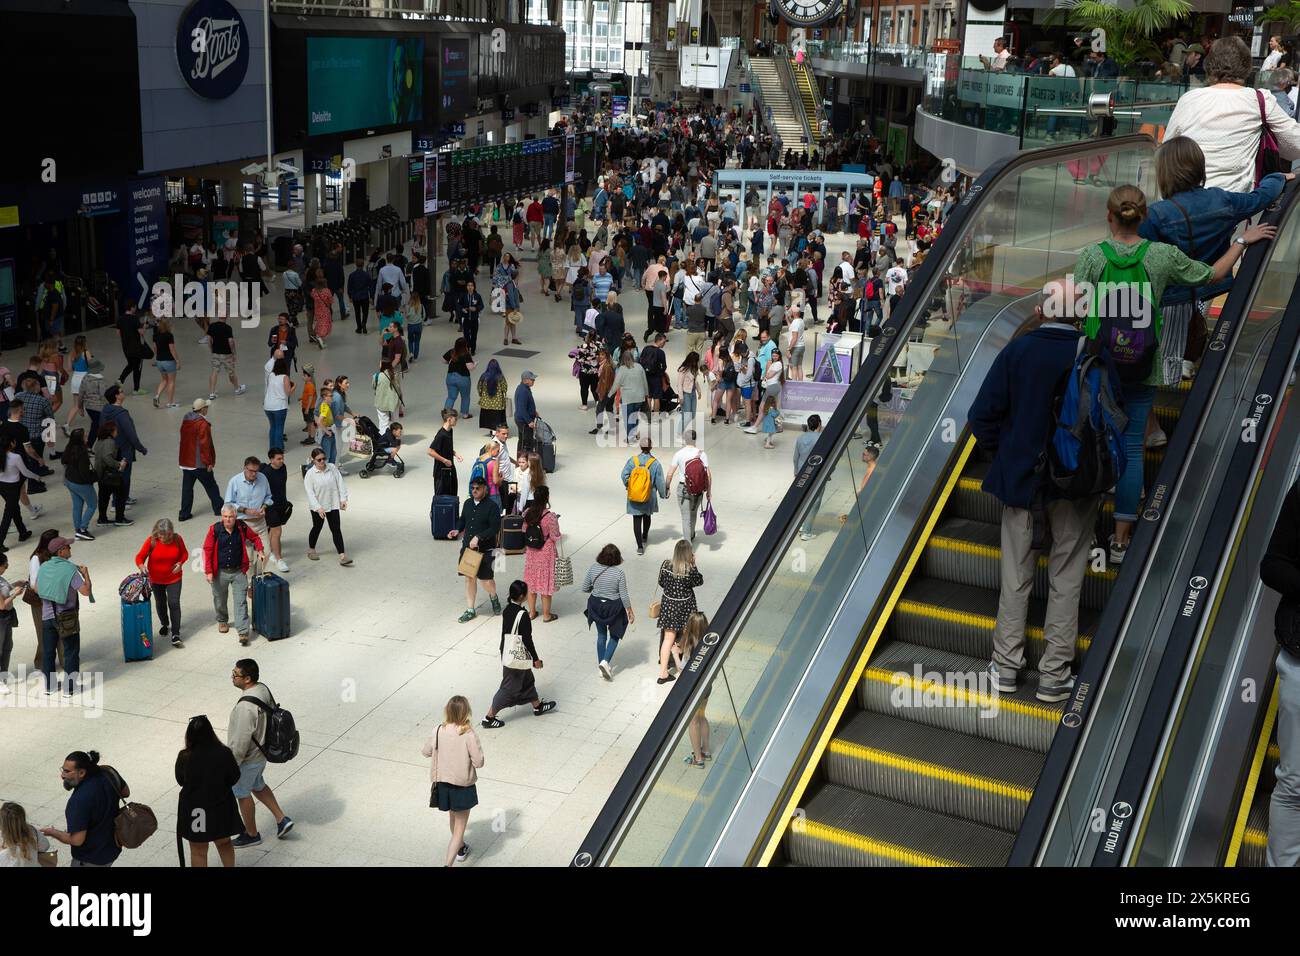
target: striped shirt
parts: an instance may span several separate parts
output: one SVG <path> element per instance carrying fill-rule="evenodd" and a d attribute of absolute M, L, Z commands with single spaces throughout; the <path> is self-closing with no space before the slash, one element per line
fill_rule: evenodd
<path fill-rule="evenodd" d="M 625 608 L 632 608 L 625 575 L 622 569 L 616 566 L 608 566 L 597 563 L 588 568 L 582 587 L 582 592 L 590 592 L 594 597 L 610 600 L 620 600 Z"/>

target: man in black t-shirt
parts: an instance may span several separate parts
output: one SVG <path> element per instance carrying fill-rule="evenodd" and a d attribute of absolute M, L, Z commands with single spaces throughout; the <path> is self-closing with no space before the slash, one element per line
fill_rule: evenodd
<path fill-rule="evenodd" d="M 239 383 L 236 371 L 236 349 L 233 330 L 223 318 L 216 318 L 209 323 L 207 334 L 211 352 L 210 390 L 209 401 L 217 399 L 216 384 L 219 373 L 224 371 L 228 374 L 231 384 L 235 386 L 235 395 L 243 394 L 248 387 Z"/>

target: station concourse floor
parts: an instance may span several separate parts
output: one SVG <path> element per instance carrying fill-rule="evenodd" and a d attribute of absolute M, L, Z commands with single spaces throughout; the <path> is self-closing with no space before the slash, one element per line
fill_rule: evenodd
<path fill-rule="evenodd" d="M 34 825 L 63 827 L 65 800 L 57 769 L 68 752 L 95 749 L 129 781 L 133 799 L 154 808 L 160 831 L 140 849 L 124 851 L 116 865 L 176 866 L 174 761 L 190 717 L 207 713 L 221 738 L 238 694 L 228 677 L 236 658 L 253 657 L 278 701 L 294 714 L 302 736 L 301 753 L 291 763 L 269 766 L 265 778 L 296 828 L 277 842 L 269 813 L 258 805 L 263 845 L 237 851 L 237 865 L 440 865 L 448 834 L 446 816 L 429 808 L 429 763 L 419 753 L 452 694 L 468 696 L 477 726 L 500 680 L 500 618 L 491 614 L 481 589 L 478 619 L 457 624 L 465 603 L 455 543 L 430 539 L 431 461 L 425 456 L 447 394 L 441 357 L 456 335 L 442 316 L 424 329 L 420 360 L 405 377 L 407 475 L 358 478 L 359 458 L 340 454 L 351 500 L 341 522 L 353 568 L 339 568 L 326 529 L 316 563 L 305 558 L 309 518 L 298 467 L 308 458 L 295 394 L 286 429 L 290 498 L 298 506 L 284 536 L 292 609 L 290 638 L 273 644 L 256 635 L 247 649 L 217 631 L 209 587 L 191 560 L 182 592 L 184 648 L 157 637 L 153 661 L 123 663 L 116 589 L 158 517 L 176 519 L 179 499 L 177 432 L 192 399 L 208 393 L 209 356 L 191 319 L 177 320 L 179 408 L 155 410 L 147 394 L 126 400 L 149 455 L 135 464 L 131 528 L 91 527 L 98 540 L 75 543 L 72 560 L 90 569 L 98 603 L 82 602 L 82 669 L 102 676 L 102 711 L 40 696 L 34 681 L 0 701 L 0 799 L 21 802 Z M 658 633 L 646 615 L 658 568 L 682 533 L 675 496 L 661 503 L 646 556 L 637 557 L 619 475 L 629 449 L 597 446 L 592 412 L 582 412 L 568 352 L 577 343 L 568 302 L 539 296 L 534 255 L 525 252 L 520 287 L 525 296 L 520 349 L 538 354 L 498 358 L 513 390 L 524 368 L 535 370 L 538 412 L 556 429 L 558 469 L 547 478 L 577 582 L 555 595 L 555 623 L 534 622 L 535 641 L 546 667 L 536 673 L 542 697 L 559 701 L 556 711 L 538 719 L 525 707 L 503 712 L 504 729 L 478 730 L 486 758 L 467 835 L 471 865 L 564 865 L 569 859 L 611 791 L 671 685 L 656 686 Z M 705 613 L 715 610 L 792 480 L 793 430 L 777 436 L 776 450 L 761 450 L 762 438 L 722 424 L 705 427 L 699 445 L 711 456 L 720 533 L 696 541 L 704 585 L 696 594 Z M 278 280 L 265 298 L 261 327 L 235 330 L 242 397 L 223 380 L 210 412 L 217 449 L 216 477 L 222 489 L 247 455 L 266 452 L 267 422 L 261 408 L 266 334 L 284 299 Z M 601 546 L 612 541 L 621 548 L 637 619 L 616 655 L 613 682 L 601 679 L 579 584 Z M 317 382 L 347 372 L 353 411 L 375 417 L 370 375 L 378 366 L 379 334 L 360 336 L 337 318 L 324 353 L 300 335 L 299 362 L 315 364 Z M 34 497 L 47 511 L 29 526 L 72 534 L 70 500 L 57 462 L 46 493 Z M 455 431 L 462 488 L 482 438 L 475 401 L 471 421 Z M 90 346 L 112 380 L 124 364 L 114 329 L 91 332 Z M 194 519 L 176 526 L 193 556 L 212 521 L 198 487 Z M 12 665 L 31 667 L 35 643 L 29 610 L 22 607 Z M 501 324 L 494 316 L 482 322 L 475 377 L 500 346 Z M 645 329 L 645 296 L 629 287 L 622 299 L 634 335 Z M 19 545 L 13 535 L 10 580 L 24 579 L 33 541 Z M 669 368 L 674 371 L 686 352 L 684 332 L 668 341 Z M 501 591 L 524 570 L 521 554 L 496 576 Z M 16 371 L 26 366 L 27 350 L 8 352 L 3 363 Z M 851 239 L 827 236 L 832 266 Z M 152 394 L 158 374 L 147 362 L 141 386 Z M 68 865 L 69 849 L 60 845 L 60 865 Z"/>

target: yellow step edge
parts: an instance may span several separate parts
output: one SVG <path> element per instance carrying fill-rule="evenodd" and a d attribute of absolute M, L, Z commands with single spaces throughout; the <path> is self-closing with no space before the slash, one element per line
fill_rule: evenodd
<path fill-rule="evenodd" d="M 985 545 L 945 536 L 934 535 L 930 538 L 929 545 L 943 550 L 954 551 L 990 559 L 1000 559 L 1000 547 Z M 1086 576 L 1113 581 L 1118 573 L 1116 569 L 1110 568 L 1100 572 L 1095 571 L 1089 566 Z M 1048 567 L 1048 558 L 1044 555 L 1040 555 L 1037 563 L 1039 567 Z"/>
<path fill-rule="evenodd" d="M 1254 799 L 1265 758 L 1268 752 L 1277 716 L 1279 701 L 1279 682 L 1275 679 L 1264 720 L 1255 749 L 1224 864 L 1225 867 L 1236 867 L 1242 844 L 1245 840 L 1248 832 L 1247 822 Z"/>
<path fill-rule="evenodd" d="M 1280 747 L 1278 743 L 1275 742 L 1270 744 L 1267 750 L 1267 757 L 1275 762 L 1280 762 Z"/>
<path fill-rule="evenodd" d="M 1248 845 L 1259 848 L 1267 848 L 1267 831 L 1253 827 L 1249 827 L 1245 830 L 1243 842 Z"/>
<path fill-rule="evenodd" d="M 980 776 L 938 764 L 903 756 L 840 739 L 835 739 L 830 743 L 829 752 L 850 758 L 961 786 L 965 788 L 1012 798 L 1027 804 L 1032 794 L 1032 789 L 1011 783 Z"/>
<path fill-rule="evenodd" d="M 965 492 L 983 492 L 982 485 L 982 479 L 967 477 L 963 477 L 958 484 L 959 488 Z M 1114 511 L 1114 504 L 1112 499 L 1106 498 L 1101 505 L 1101 511 L 1109 513 Z"/>
<path fill-rule="evenodd" d="M 950 700 L 963 702 L 958 706 L 973 708 L 995 708 L 1056 723 L 1061 719 L 1061 709 L 1033 702 L 1018 700 L 1002 694 L 993 695 L 974 693 L 936 681 L 918 680 L 912 675 L 905 672 L 873 667 L 869 667 L 862 675 L 862 679 L 904 688 L 920 693 L 928 692 L 937 688 Z"/>
<path fill-rule="evenodd" d="M 887 858 L 910 866 L 923 867 L 964 867 L 962 863 L 894 844 L 882 842 L 848 831 L 806 819 L 801 816 L 791 821 L 790 828 L 792 833 L 803 834 L 813 839 L 825 841 L 847 848 Z"/>
<path fill-rule="evenodd" d="M 993 631 L 996 626 L 996 617 L 973 612 L 961 611 L 910 599 L 899 600 L 896 613 L 909 614 L 931 618 L 945 623 L 977 627 L 983 630 Z M 1044 639 L 1043 629 L 1036 625 L 1026 625 L 1026 636 L 1029 640 L 1040 641 Z M 1081 634 L 1076 638 L 1076 649 L 1080 652 L 1086 652 L 1091 645 L 1092 636 Z"/>
<path fill-rule="evenodd" d="M 975 447 L 974 438 L 968 436 L 949 472 L 937 497 L 901 572 L 895 580 L 892 590 L 843 686 L 820 736 L 815 743 L 785 806 L 776 818 L 780 822 L 772 828 L 772 835 L 756 862 L 757 866 L 767 866 L 776 852 L 794 812 L 802 798 L 857 686 L 895 609 L 919 562 L 932 533 L 956 486 Z"/>

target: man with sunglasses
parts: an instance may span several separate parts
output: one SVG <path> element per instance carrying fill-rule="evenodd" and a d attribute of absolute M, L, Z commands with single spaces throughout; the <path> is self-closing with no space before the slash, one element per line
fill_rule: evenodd
<path fill-rule="evenodd" d="M 490 599 L 493 614 L 501 613 L 502 606 L 497 595 L 493 572 L 492 555 L 501 526 L 501 506 L 489 500 L 487 483 L 481 476 L 471 480 L 471 497 L 464 502 L 457 529 L 449 533 L 448 537 L 454 540 L 459 537 L 462 542 L 461 557 L 468 548 L 482 553 L 482 558 L 476 575 L 465 577 L 467 609 L 458 619 L 458 623 L 466 623 L 476 618 L 477 586 L 480 580 Z"/>

